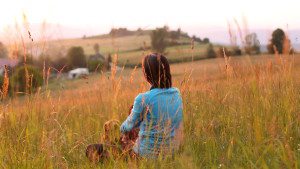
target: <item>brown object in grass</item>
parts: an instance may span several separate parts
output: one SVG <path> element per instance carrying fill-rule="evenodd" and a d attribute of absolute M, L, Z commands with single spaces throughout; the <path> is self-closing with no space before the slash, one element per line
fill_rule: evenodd
<path fill-rule="evenodd" d="M 86 149 L 86 155 L 91 162 L 96 163 L 97 163 L 108 157 L 108 152 L 105 150 L 104 149 L 102 144 L 93 144 L 89 145 Z"/>
<path fill-rule="evenodd" d="M 133 128 L 131 131 L 124 134 L 120 136 L 119 131 L 119 121 L 117 120 L 108 120 L 104 125 L 104 134 L 102 137 L 102 142 L 105 144 L 93 144 L 89 145 L 86 149 L 86 155 L 89 160 L 94 163 L 97 163 L 102 161 L 107 158 L 112 157 L 116 157 L 121 154 L 126 156 L 127 153 L 128 155 L 133 157 L 136 156 L 131 150 L 135 142 L 138 137 L 139 128 Z M 129 110 L 129 114 L 130 114 L 133 107 L 132 105 Z M 105 148 L 104 145 L 108 145 Z"/>

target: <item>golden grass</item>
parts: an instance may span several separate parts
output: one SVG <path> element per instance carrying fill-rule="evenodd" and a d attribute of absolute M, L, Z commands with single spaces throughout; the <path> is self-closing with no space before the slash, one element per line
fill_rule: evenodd
<path fill-rule="evenodd" d="M 137 162 L 133 160 L 126 161 L 121 159 L 116 160 L 112 159 L 102 164 L 95 166 L 89 163 L 84 154 L 85 147 L 89 144 L 99 142 L 101 134 L 103 134 L 103 124 L 110 119 L 124 120 L 127 115 L 127 110 L 137 94 L 148 90 L 149 86 L 144 80 L 140 69 L 125 69 L 120 72 L 115 71 L 111 74 L 96 74 L 87 79 L 82 79 L 69 82 L 63 82 L 52 91 L 53 84 L 49 84 L 49 88 L 35 94 L 5 101 L 1 104 L 0 119 L 0 151 L 1 167 L 6 168 L 91 168 L 95 167 L 116 168 L 245 168 L 299 168 L 300 162 L 300 106 L 300 87 L 299 79 L 300 61 L 299 56 L 259 56 L 255 57 L 242 57 L 227 59 L 213 59 L 189 63 L 171 65 L 174 83 L 181 91 L 184 103 L 184 127 L 185 139 L 183 151 L 173 159 L 143 160 Z"/>

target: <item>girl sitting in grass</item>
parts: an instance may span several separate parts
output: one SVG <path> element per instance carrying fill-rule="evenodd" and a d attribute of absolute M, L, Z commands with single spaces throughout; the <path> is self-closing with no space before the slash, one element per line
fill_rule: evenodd
<path fill-rule="evenodd" d="M 172 87 L 172 78 L 168 61 L 166 57 L 162 55 L 154 53 L 146 56 L 143 60 L 142 67 L 145 79 L 151 86 L 150 90 L 144 93 L 141 93 L 136 97 L 130 114 L 122 124 L 120 128 L 122 134 L 124 135 L 136 128 L 140 128 L 138 137 L 133 146 L 133 151 L 137 156 L 149 158 L 155 158 L 161 155 L 163 156 L 168 155 L 173 155 L 178 148 L 182 140 L 183 133 L 182 132 L 182 120 L 183 116 L 182 109 L 182 99 L 179 90 L 176 88 Z"/>
<path fill-rule="evenodd" d="M 104 142 L 101 144 L 93 144 L 88 146 L 86 150 L 86 156 L 93 162 L 98 162 L 111 157 L 117 152 L 124 154 L 126 151 L 131 156 L 136 156 L 148 158 L 156 158 L 159 156 L 173 155 L 176 150 L 178 149 L 183 137 L 182 124 L 182 119 L 183 115 L 182 110 L 182 99 L 178 89 L 172 87 L 172 78 L 168 61 L 165 56 L 158 54 L 150 54 L 145 57 L 142 64 L 142 68 L 145 79 L 151 86 L 150 90 L 144 93 L 141 93 L 135 98 L 133 106 L 130 110 L 129 115 L 120 127 L 122 135 L 119 139 L 109 136 L 114 134 L 113 128 L 119 124 L 112 119 L 104 124 Z"/>

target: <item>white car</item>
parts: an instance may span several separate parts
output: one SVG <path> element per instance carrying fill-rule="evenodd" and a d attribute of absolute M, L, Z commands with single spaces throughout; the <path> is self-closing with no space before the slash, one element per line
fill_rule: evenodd
<path fill-rule="evenodd" d="M 89 72 L 88 68 L 78 68 L 74 69 L 70 71 L 69 71 L 68 75 L 68 79 L 75 79 L 83 76 L 87 76 L 89 73 Z"/>

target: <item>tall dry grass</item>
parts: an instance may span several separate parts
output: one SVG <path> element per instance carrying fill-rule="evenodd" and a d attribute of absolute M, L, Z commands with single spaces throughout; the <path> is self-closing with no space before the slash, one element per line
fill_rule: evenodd
<path fill-rule="evenodd" d="M 85 148 L 88 144 L 99 142 L 105 121 L 112 119 L 123 120 L 127 117 L 127 110 L 138 93 L 148 90 L 148 86 L 144 81 L 140 69 L 116 71 L 111 74 L 96 75 L 90 78 L 67 83 L 65 89 L 45 90 L 38 93 L 14 99 L 10 99 L 1 104 L 0 150 L 1 168 L 91 168 L 95 167 L 116 168 L 257 168 L 299 168 L 300 156 L 300 106 L 299 83 L 295 83 L 295 73 L 294 68 L 299 66 L 298 56 L 276 56 L 268 59 L 255 59 L 248 57 L 233 59 L 226 58 L 225 60 L 216 59 L 208 68 L 212 70 L 207 74 L 197 69 L 198 62 L 193 63 L 193 71 L 186 69 L 185 73 L 177 74 L 186 68 L 182 65 L 171 65 L 175 86 L 181 90 L 184 103 L 184 142 L 183 151 L 176 155 L 174 159 L 159 159 L 155 161 L 143 159 L 139 161 L 132 160 L 112 159 L 96 166 L 88 162 L 84 153 Z"/>

